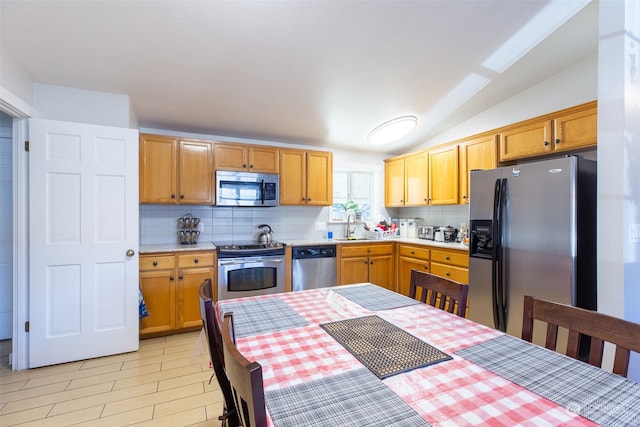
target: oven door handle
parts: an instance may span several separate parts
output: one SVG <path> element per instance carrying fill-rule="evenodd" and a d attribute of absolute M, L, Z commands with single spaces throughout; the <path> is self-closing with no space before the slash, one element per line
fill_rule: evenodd
<path fill-rule="evenodd" d="M 255 258 L 251 258 L 237 259 L 229 261 L 225 261 L 219 260 L 219 265 L 237 265 L 249 263 L 264 262 L 283 262 L 286 260 L 283 258 L 276 258 L 278 259 L 270 258 L 261 258 L 257 257 Z"/>

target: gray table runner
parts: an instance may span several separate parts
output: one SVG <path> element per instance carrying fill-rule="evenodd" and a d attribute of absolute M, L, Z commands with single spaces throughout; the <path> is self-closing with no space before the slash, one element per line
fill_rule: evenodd
<path fill-rule="evenodd" d="M 436 348 L 377 316 L 374 315 L 322 324 L 320 326 L 377 376 L 382 379 L 397 374 L 452 359 L 452 357 Z"/>
<path fill-rule="evenodd" d="M 243 337 L 292 328 L 305 326 L 309 323 L 284 301 L 279 298 L 264 299 L 220 304 L 221 315 L 227 312 L 233 312 L 234 328 L 236 337 Z"/>
<path fill-rule="evenodd" d="M 274 425 L 278 427 L 292 426 L 319 427 L 333 426 L 350 427 L 383 426 L 411 427 L 430 426 L 428 422 L 423 419 L 407 404 L 381 381 L 366 369 L 357 369 L 347 372 L 279 389 L 270 390 L 265 393 L 266 403 Z"/>
<path fill-rule="evenodd" d="M 619 376 L 511 336 L 506 335 L 457 351 L 456 354 L 499 375 L 584 417 L 604 426 L 640 426 L 640 384 Z"/>
<path fill-rule="evenodd" d="M 363 286 L 345 287 L 346 288 L 337 287 L 331 288 L 332 291 L 356 303 L 369 310 L 374 311 L 384 310 L 397 308 L 421 303 L 418 301 L 375 285 L 361 285 Z"/>

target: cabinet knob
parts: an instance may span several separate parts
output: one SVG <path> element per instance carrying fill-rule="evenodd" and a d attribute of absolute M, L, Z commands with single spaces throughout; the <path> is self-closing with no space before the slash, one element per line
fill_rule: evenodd
<path fill-rule="evenodd" d="M 544 141 L 544 146 L 548 146 L 549 144 L 549 142 L 548 141 Z"/>
<path fill-rule="evenodd" d="M 198 258 L 195 258 L 194 261 L 195 264 L 198 264 L 199 260 Z"/>
<path fill-rule="evenodd" d="M 445 274 L 446 276 L 450 276 L 450 272 L 446 272 Z"/>
<path fill-rule="evenodd" d="M 242 167 L 245 168 L 246 168 L 246 164 L 243 164 Z"/>
<path fill-rule="evenodd" d="M 561 142 L 561 140 L 559 139 L 555 139 L 555 144 L 560 144 Z"/>
<path fill-rule="evenodd" d="M 415 252 L 413 251 L 411 251 L 412 256 Z"/>
<path fill-rule="evenodd" d="M 465 195 L 464 194 L 462 198 L 465 199 L 468 197 Z"/>
<path fill-rule="evenodd" d="M 169 279 L 170 281 L 174 281 L 176 279 L 172 276 L 170 276 Z"/>
<path fill-rule="evenodd" d="M 425 271 L 429 271 L 429 266 L 427 265 L 424 266 Z"/>
<path fill-rule="evenodd" d="M 445 257 L 446 260 L 450 260 L 450 257 L 448 256 Z"/>
<path fill-rule="evenodd" d="M 180 196 L 180 199 L 184 199 L 185 197 L 182 193 Z"/>
<path fill-rule="evenodd" d="M 310 198 L 308 198 L 307 201 L 310 202 L 313 200 Z"/>
<path fill-rule="evenodd" d="M 254 168 L 254 165 L 252 164 L 251 163 L 249 167 L 251 168 Z"/>
<path fill-rule="evenodd" d="M 152 263 L 154 267 L 158 265 L 158 262 L 157 261 L 153 261 L 153 263 Z"/>
<path fill-rule="evenodd" d="M 306 197 L 305 199 L 304 197 L 300 200 L 305 201 L 306 201 Z"/>
<path fill-rule="evenodd" d="M 183 279 L 183 275 L 179 275 L 178 277 L 180 281 L 181 280 Z"/>
<path fill-rule="evenodd" d="M 170 198 L 173 199 L 175 199 L 175 197 L 176 199 L 175 194 L 171 194 Z"/>

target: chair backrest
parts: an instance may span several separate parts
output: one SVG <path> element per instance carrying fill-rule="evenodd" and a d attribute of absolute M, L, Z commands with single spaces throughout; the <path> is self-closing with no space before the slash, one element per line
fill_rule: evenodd
<path fill-rule="evenodd" d="M 212 365 L 219 385 L 225 401 L 225 411 L 221 418 L 223 420 L 228 420 L 230 426 L 239 426 L 238 417 L 234 402 L 230 384 L 225 372 L 222 345 L 221 331 L 215 315 L 215 311 L 212 298 L 212 282 L 209 277 L 199 286 L 199 305 L 204 328 L 208 343 Z"/>
<path fill-rule="evenodd" d="M 418 287 L 421 289 L 420 301 L 458 315 L 464 318 L 467 306 L 468 285 L 457 282 L 427 273 L 417 270 L 411 270 L 409 297 L 415 299 Z"/>
<path fill-rule="evenodd" d="M 531 296 L 524 296 L 524 305 L 522 339 L 532 342 L 534 319 L 547 323 L 545 347 L 557 352 L 557 341 L 558 327 L 564 328 L 569 331 L 566 355 L 576 359 L 580 358 L 580 344 L 582 336 L 591 337 L 588 353 L 588 363 L 597 367 L 602 367 L 602 363 L 604 342 L 608 342 L 616 346 L 613 368 L 613 373 L 626 377 L 628 369 L 630 350 L 640 354 L 640 325 L 625 320 L 601 313 L 572 306 L 535 298 Z"/>
<path fill-rule="evenodd" d="M 224 314 L 224 321 L 222 329 L 222 338 L 226 372 L 231 384 L 232 391 L 243 427 L 262 427 L 267 426 L 263 383 L 262 368 L 259 363 L 249 361 L 236 349 L 233 322 L 233 316 L 230 311 Z"/>

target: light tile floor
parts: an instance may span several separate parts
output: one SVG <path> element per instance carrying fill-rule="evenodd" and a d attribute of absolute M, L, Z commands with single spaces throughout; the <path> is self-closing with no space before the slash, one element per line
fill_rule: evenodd
<path fill-rule="evenodd" d="M 213 371 L 209 366 L 208 349 L 197 346 L 199 332 L 188 333 L 140 341 L 140 351 L 22 371 L 11 371 L 8 365 L 9 341 L 0 342 L 0 426 L 121 426 L 219 426 L 218 416 L 222 413 L 223 399 L 215 377 L 209 382 Z"/>

